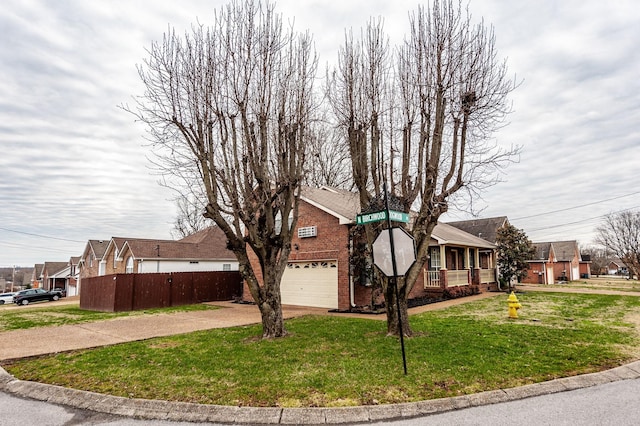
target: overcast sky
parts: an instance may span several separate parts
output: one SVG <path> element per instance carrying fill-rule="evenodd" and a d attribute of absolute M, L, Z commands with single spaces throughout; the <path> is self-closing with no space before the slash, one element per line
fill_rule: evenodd
<path fill-rule="evenodd" d="M 181 32 L 195 22 L 210 24 L 214 8 L 226 3 L 219 0 L 123 0 L 84 1 L 4 0 L 0 14 L 0 266 L 29 266 L 46 261 L 64 261 L 81 254 L 88 239 L 108 239 L 113 236 L 169 239 L 175 212 L 172 192 L 160 186 L 150 168 L 150 147 L 145 145 L 144 127 L 117 106 L 143 92 L 136 70 L 152 41 L 159 41 L 169 25 Z M 509 118 L 509 125 L 494 136 L 501 146 L 522 145 L 521 160 L 507 169 L 500 184 L 486 190 L 478 204 L 484 208 L 481 217 L 507 216 L 514 225 L 524 230 L 533 241 L 578 240 L 582 245 L 592 241 L 595 229 L 607 213 L 640 208 L 640 13 L 632 1 L 583 0 L 579 1 L 470 0 L 472 16 L 494 25 L 499 53 L 508 60 L 509 71 L 523 81 L 512 97 L 514 112 Z M 402 39 L 406 28 L 408 11 L 416 9 L 416 1 L 341 0 L 277 1 L 277 9 L 287 18 L 295 18 L 295 29 L 312 31 L 321 65 L 334 61 L 346 28 L 360 29 L 371 16 L 385 18 L 385 27 L 394 42 Z M 465 215 L 450 215 L 448 219 L 467 219 Z"/>

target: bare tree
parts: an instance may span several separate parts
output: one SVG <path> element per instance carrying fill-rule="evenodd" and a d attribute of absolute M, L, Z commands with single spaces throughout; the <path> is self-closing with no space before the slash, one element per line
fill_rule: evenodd
<path fill-rule="evenodd" d="M 310 138 L 307 153 L 307 165 L 304 184 L 315 187 L 320 187 L 326 185 L 331 187 L 349 189 L 353 187 L 353 180 L 351 175 L 349 154 L 348 149 L 343 136 L 335 127 L 329 125 L 325 120 L 317 124 L 314 128 Z"/>
<path fill-rule="evenodd" d="M 383 284 L 387 309 L 387 326 L 389 334 L 399 335 L 397 316 L 401 315 L 403 324 L 408 324 L 407 298 L 426 261 L 431 234 L 439 218 L 462 190 L 473 196 L 497 181 L 497 171 L 513 160 L 519 148 L 502 149 L 490 140 L 493 132 L 502 125 L 511 108 L 506 98 L 515 87 L 514 82 L 508 78 L 506 64 L 498 59 L 493 31 L 482 22 L 473 26 L 468 11 L 463 10 L 460 2 L 449 0 L 433 0 L 429 8 L 420 7 L 410 15 L 409 35 L 395 53 L 395 69 L 391 65 L 391 55 L 381 21 L 370 21 L 359 41 L 347 32 L 344 48 L 339 52 L 339 66 L 332 74 L 328 92 L 336 116 L 348 137 L 355 184 L 360 194 L 361 208 L 366 209 L 374 199 L 380 199 L 385 176 L 389 177 L 391 195 L 406 212 L 412 209 L 416 212 L 410 231 L 416 242 L 419 257 L 398 285 L 400 313 L 396 308 L 395 292 L 384 279 Z M 366 234 L 369 245 L 380 229 L 370 229 Z M 411 327 L 405 327 L 404 332 L 411 336 Z"/>
<path fill-rule="evenodd" d="M 192 195 L 182 195 L 176 199 L 177 213 L 171 233 L 174 238 L 180 239 L 202 230 L 210 226 L 210 220 L 204 217 L 205 206 L 202 203 L 203 199 Z"/>
<path fill-rule="evenodd" d="M 585 254 L 589 256 L 590 262 L 591 262 L 590 267 L 591 274 L 598 276 L 604 273 L 606 274 L 606 268 L 608 262 L 612 256 L 606 248 L 590 245 L 589 246 L 581 247 L 580 250 L 581 254 Z"/>
<path fill-rule="evenodd" d="M 317 61 L 310 35 L 297 33 L 283 25 L 281 16 L 275 13 L 273 4 L 256 0 L 234 2 L 217 10 L 212 27 L 197 26 L 180 38 L 171 29 L 160 43 L 153 43 L 139 74 L 146 88 L 145 95 L 139 98 L 136 114 L 147 125 L 161 165 L 166 173 L 182 181 L 185 189 L 194 187 L 206 194 L 205 215 L 224 231 L 230 248 L 238 258 L 240 272 L 261 312 L 264 338 L 285 336 L 281 304 L 280 283 L 291 248 L 292 229 L 297 221 L 300 184 L 302 180 L 308 131 L 314 99 L 312 93 Z"/>
<path fill-rule="evenodd" d="M 635 275 L 640 277 L 640 211 L 624 211 L 619 213 L 614 213 L 607 216 L 603 225 L 599 226 L 596 231 L 597 233 L 596 239 L 597 243 L 602 245 L 605 249 L 623 261 L 629 270 L 630 278 Z"/>

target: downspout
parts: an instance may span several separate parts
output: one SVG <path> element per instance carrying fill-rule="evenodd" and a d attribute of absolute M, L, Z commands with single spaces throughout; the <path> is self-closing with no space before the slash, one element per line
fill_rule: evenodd
<path fill-rule="evenodd" d="M 350 310 L 356 307 L 355 302 L 355 291 L 353 279 L 351 272 L 351 258 L 353 251 L 353 240 L 351 236 L 351 232 L 350 231 L 352 227 L 350 224 L 347 228 L 348 230 L 348 248 L 349 246 L 348 255 L 348 263 L 347 267 L 349 286 Z"/>

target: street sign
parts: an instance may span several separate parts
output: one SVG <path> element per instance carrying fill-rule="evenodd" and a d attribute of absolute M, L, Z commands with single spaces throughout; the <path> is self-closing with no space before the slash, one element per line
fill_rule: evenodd
<path fill-rule="evenodd" d="M 373 243 L 373 257 L 374 263 L 387 277 L 393 277 L 393 256 L 395 259 L 397 276 L 404 276 L 416 259 L 415 243 L 413 237 L 401 228 L 390 228 L 392 229 L 383 230 Z M 392 253 L 390 241 L 390 233 L 393 232 L 394 253 Z"/>
<path fill-rule="evenodd" d="M 380 211 L 366 214 L 361 214 L 357 215 L 356 220 L 357 225 L 361 225 L 387 220 L 387 210 Z M 391 221 L 407 223 L 409 222 L 409 214 L 392 210 L 389 210 L 389 218 Z"/>
<path fill-rule="evenodd" d="M 393 210 L 389 210 L 389 217 L 391 221 L 406 223 L 410 222 L 409 221 L 409 214 L 407 213 L 395 211 Z"/>

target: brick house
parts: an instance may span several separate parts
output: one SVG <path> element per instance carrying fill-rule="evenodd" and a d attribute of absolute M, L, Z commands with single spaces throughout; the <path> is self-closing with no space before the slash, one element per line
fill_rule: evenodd
<path fill-rule="evenodd" d="M 32 289 L 33 288 L 41 288 L 42 286 L 42 269 L 44 268 L 44 264 L 35 264 L 33 270 L 31 280 L 30 280 Z"/>
<path fill-rule="evenodd" d="M 303 187 L 301 192 L 298 223 L 291 243 L 292 249 L 281 283 L 282 304 L 310 306 L 342 310 L 371 306 L 381 300 L 381 296 L 376 294 L 366 279 L 355 276 L 350 261 L 354 245 L 350 230 L 356 226 L 355 217 L 360 211 L 358 194 L 328 187 L 316 188 Z M 437 297 L 453 287 L 464 287 L 477 286 L 481 291 L 497 288 L 495 273 L 495 245 L 489 242 L 446 224 L 438 224 L 433 232 L 429 250 L 430 258 L 411 293 L 409 298 Z M 244 282 L 243 297 L 244 301 L 253 301 L 247 286 Z M 255 255 L 252 260 L 258 280 L 262 280 Z"/>
<path fill-rule="evenodd" d="M 110 240 L 89 240 L 86 245 L 82 255 L 80 256 L 80 260 L 78 264 L 78 270 L 79 276 L 78 280 L 81 284 L 82 279 L 101 275 L 101 266 L 100 266 Z"/>
<path fill-rule="evenodd" d="M 526 276 L 522 280 L 523 283 L 541 284 L 553 284 L 557 282 L 570 281 L 580 279 L 581 263 L 587 264 L 581 258 L 578 246 L 577 241 L 573 240 L 571 241 L 564 241 L 533 243 L 536 250 L 536 254 L 535 258 L 529 261 L 529 270 Z M 586 270 L 586 265 L 582 270 Z"/>

